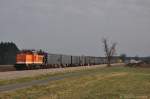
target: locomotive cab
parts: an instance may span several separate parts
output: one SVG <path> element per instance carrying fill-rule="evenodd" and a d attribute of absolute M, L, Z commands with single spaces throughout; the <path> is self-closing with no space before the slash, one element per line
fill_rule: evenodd
<path fill-rule="evenodd" d="M 40 68 L 44 63 L 44 55 L 35 51 L 23 51 L 19 52 L 16 56 L 16 62 L 15 67 L 17 70 L 28 69 L 33 69 Z"/>

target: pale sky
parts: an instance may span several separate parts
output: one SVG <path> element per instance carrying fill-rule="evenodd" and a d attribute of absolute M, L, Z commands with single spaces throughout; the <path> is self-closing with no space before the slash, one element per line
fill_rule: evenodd
<path fill-rule="evenodd" d="M 126 53 L 128 55 L 133 56 L 137 55 L 142 56 L 150 56 L 150 0 L 0 0 L 0 41 L 12 41 L 17 44 L 20 49 L 28 48 L 42 49 L 47 51 L 51 53 L 57 53 L 77 55 L 81 55 L 104 56 L 103 45 L 101 41 L 103 37 L 107 37 L 110 41 L 118 43 L 117 48 L 117 52 L 118 54 L 122 53 Z"/>

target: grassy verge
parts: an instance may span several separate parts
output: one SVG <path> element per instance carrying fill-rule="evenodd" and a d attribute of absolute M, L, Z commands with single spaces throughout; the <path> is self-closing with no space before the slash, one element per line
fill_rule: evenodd
<path fill-rule="evenodd" d="M 75 77 L 71 77 L 56 81 L 50 81 L 48 85 L 34 86 L 33 87 L 19 90 L 13 92 L 3 93 L 0 94 L 0 99 L 50 99 L 125 99 L 129 98 L 136 99 L 136 98 L 140 99 L 144 99 L 150 96 L 150 69 L 138 68 L 118 67 L 112 67 L 108 68 L 98 69 L 82 71 L 83 72 L 89 72 L 89 74 Z"/>
<path fill-rule="evenodd" d="M 58 73 L 50 74 L 52 73 L 49 74 L 41 75 L 33 77 L 26 77 L 14 79 L 8 80 L 0 80 L 0 86 L 11 84 L 14 84 L 27 82 L 35 80 L 46 79 L 50 76 L 56 76 L 64 74 L 65 73 Z"/>

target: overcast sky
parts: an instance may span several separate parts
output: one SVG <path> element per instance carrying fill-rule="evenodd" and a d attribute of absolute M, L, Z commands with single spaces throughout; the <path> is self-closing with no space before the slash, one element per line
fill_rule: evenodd
<path fill-rule="evenodd" d="M 150 0 L 0 0 L 0 41 L 12 41 L 16 43 L 19 48 L 29 48 L 42 49 L 52 53 L 57 53 L 79 55 L 86 55 L 103 56 L 104 54 L 102 43 L 102 38 L 105 37 L 109 39 L 110 41 L 118 43 L 117 48 L 117 52 L 118 54 L 122 53 L 126 53 L 128 55 L 133 56 L 137 55 L 142 56 L 150 56 Z"/>

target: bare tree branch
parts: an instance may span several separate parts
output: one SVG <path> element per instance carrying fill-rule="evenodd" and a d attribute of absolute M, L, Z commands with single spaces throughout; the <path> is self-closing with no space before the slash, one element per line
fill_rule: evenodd
<path fill-rule="evenodd" d="M 107 65 L 110 66 L 111 65 L 111 61 L 114 54 L 115 54 L 116 50 L 115 48 L 116 48 L 117 43 L 113 43 L 111 47 L 109 49 L 108 41 L 105 37 L 102 42 L 104 45 L 104 49 L 107 60 Z"/>

